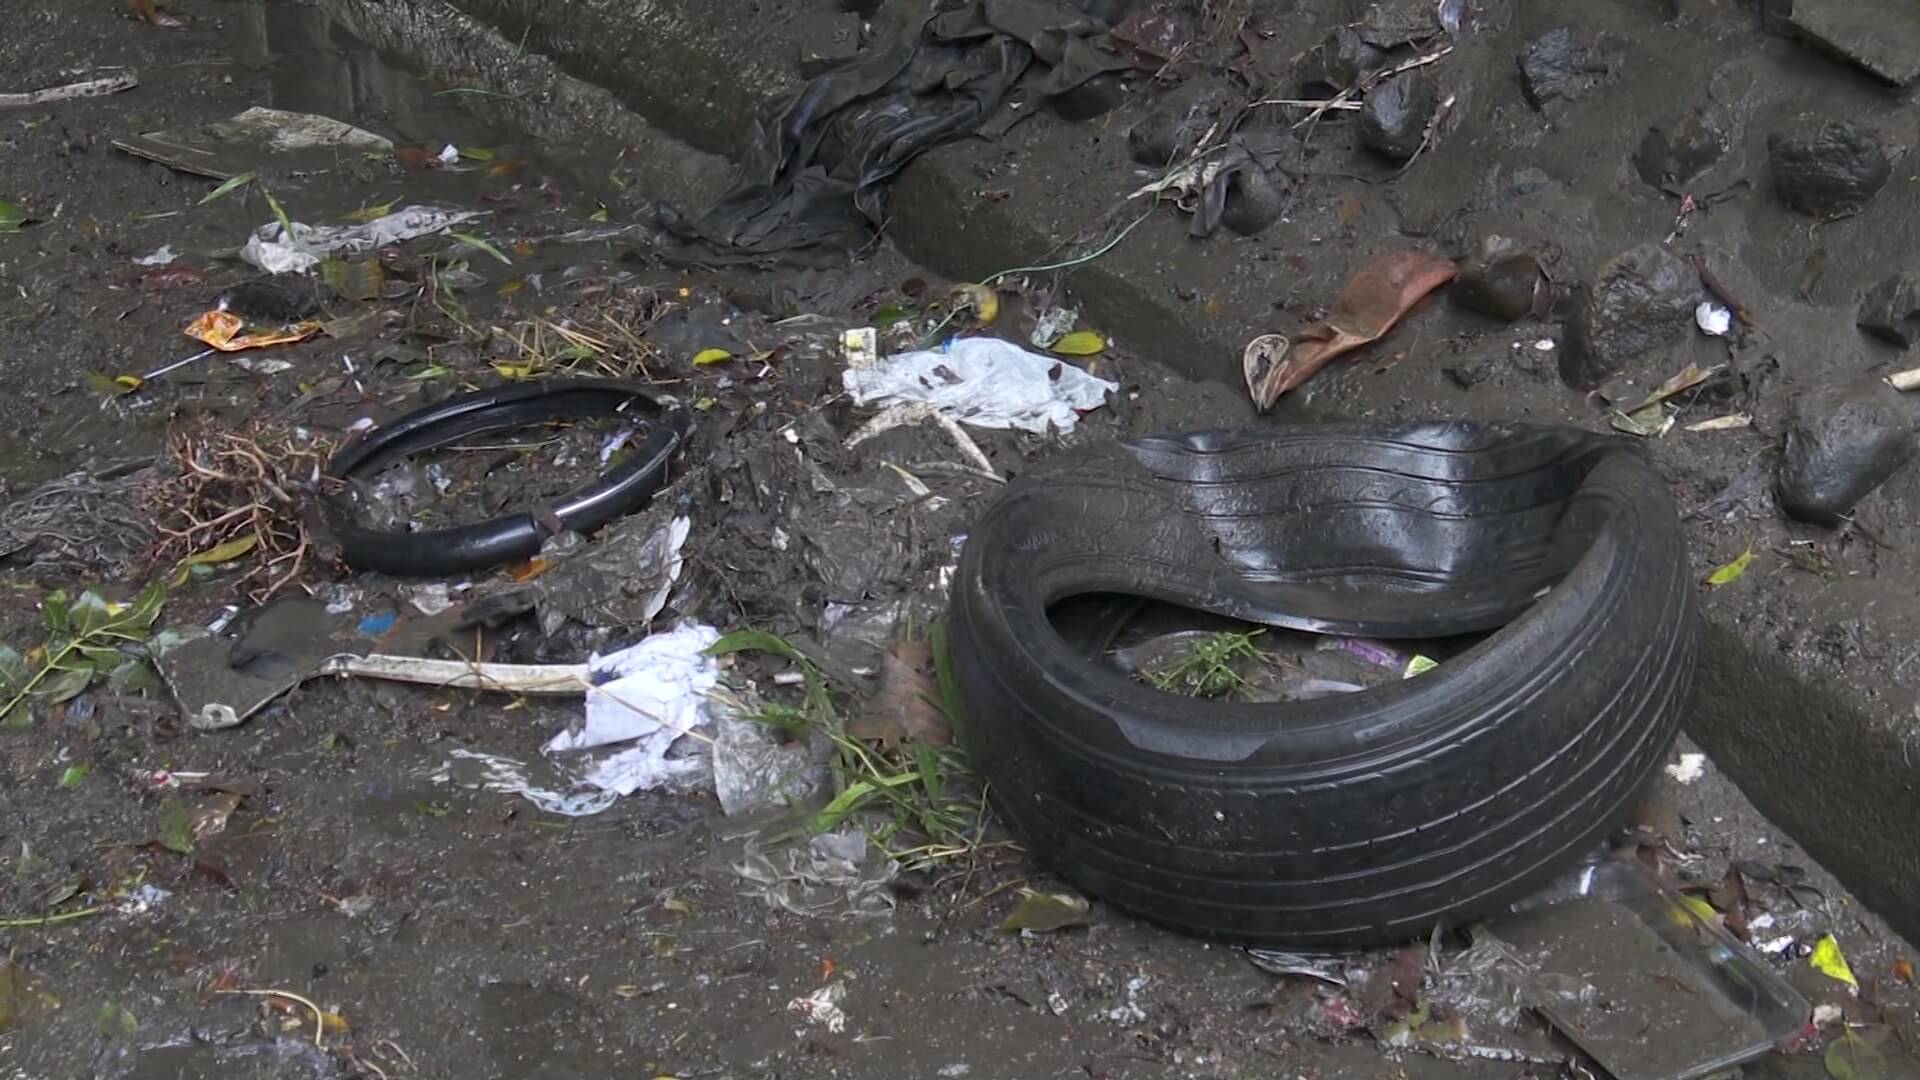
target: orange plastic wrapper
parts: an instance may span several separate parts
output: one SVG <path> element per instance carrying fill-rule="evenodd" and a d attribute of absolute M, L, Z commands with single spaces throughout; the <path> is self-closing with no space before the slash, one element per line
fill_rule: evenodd
<path fill-rule="evenodd" d="M 317 335 L 322 331 L 322 323 L 310 320 L 269 331 L 242 334 L 246 324 L 242 318 L 229 312 L 213 310 L 203 314 L 183 331 L 186 335 L 223 352 L 234 352 L 302 341 Z"/>

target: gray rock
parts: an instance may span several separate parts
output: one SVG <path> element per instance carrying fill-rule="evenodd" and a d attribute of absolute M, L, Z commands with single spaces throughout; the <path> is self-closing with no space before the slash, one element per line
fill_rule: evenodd
<path fill-rule="evenodd" d="M 1561 27 L 1542 34 L 1523 45 L 1517 57 L 1523 90 L 1529 102 L 1538 110 L 1555 99 L 1573 99 L 1586 90 L 1591 82 L 1586 73 L 1593 63 L 1569 27 Z"/>
<path fill-rule="evenodd" d="M 1696 269 L 1661 245 L 1649 241 L 1616 256 L 1603 265 L 1581 300 L 1569 324 L 1566 346 L 1559 357 L 1562 379 L 1575 388 L 1588 390 L 1620 371 L 1633 358 L 1676 341 L 1686 333 L 1702 291 Z"/>
<path fill-rule="evenodd" d="M 1420 150 L 1437 108 L 1437 100 L 1432 82 L 1422 71 L 1414 70 L 1384 82 L 1366 93 L 1359 123 L 1359 140 L 1368 148 L 1394 161 L 1406 161 Z"/>
<path fill-rule="evenodd" d="M 1134 161 L 1156 168 L 1163 168 L 1192 152 L 1221 113 L 1226 97 L 1218 88 L 1190 80 L 1164 96 L 1148 114 L 1135 123 L 1128 133 L 1129 148 Z"/>
<path fill-rule="evenodd" d="M 1506 322 L 1518 320 L 1533 312 L 1543 283 L 1540 264 L 1537 257 L 1531 252 L 1513 249 L 1511 243 L 1500 237 L 1488 237 L 1479 258 L 1466 267 L 1451 287 L 1451 297 L 1461 307 Z"/>
<path fill-rule="evenodd" d="M 1772 134 L 1767 143 L 1776 188 L 1788 206 L 1819 218 L 1833 218 L 1859 212 L 1890 179 L 1890 162 L 1876 134 L 1847 122 L 1828 122 L 1811 135 Z"/>
<path fill-rule="evenodd" d="M 1790 515 L 1805 522 L 1836 524 L 1870 493 L 1913 458 L 1915 451 L 1911 413 L 1901 394 L 1877 379 L 1849 386 L 1821 388 L 1799 398 L 1790 416 L 1776 484 L 1780 505 Z"/>
<path fill-rule="evenodd" d="M 1380 68 L 1385 62 L 1386 52 L 1369 43 L 1352 27 L 1343 26 L 1333 31 L 1316 51 L 1309 83 L 1319 83 L 1337 90 L 1345 90 L 1355 85 L 1363 77 Z"/>
<path fill-rule="evenodd" d="M 1284 208 L 1286 189 L 1268 168 L 1256 162 L 1232 174 L 1220 221 L 1226 227 L 1243 236 L 1254 236 L 1264 231 L 1280 218 Z"/>
<path fill-rule="evenodd" d="M 1794 30 L 1809 40 L 1890 84 L 1903 87 L 1920 79 L 1920 8 L 1910 0 L 1793 0 L 1787 16 Z"/>
<path fill-rule="evenodd" d="M 1867 293 L 1863 299 L 1857 318 L 1857 326 L 1903 348 L 1910 348 L 1920 337 L 1920 275 L 1904 271 L 1886 278 Z"/>

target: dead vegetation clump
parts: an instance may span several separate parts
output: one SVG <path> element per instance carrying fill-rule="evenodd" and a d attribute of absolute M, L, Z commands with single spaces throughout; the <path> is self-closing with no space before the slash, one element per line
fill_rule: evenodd
<path fill-rule="evenodd" d="M 305 579 L 331 561 L 321 553 L 313 532 L 326 462 L 333 448 L 317 435 L 255 424 L 241 431 L 216 431 L 203 427 L 173 434 L 156 480 L 146 488 L 146 502 L 160 539 L 153 557 L 156 566 L 177 566 L 182 575 L 197 565 L 243 564 L 248 569 L 235 583 L 256 604 Z"/>

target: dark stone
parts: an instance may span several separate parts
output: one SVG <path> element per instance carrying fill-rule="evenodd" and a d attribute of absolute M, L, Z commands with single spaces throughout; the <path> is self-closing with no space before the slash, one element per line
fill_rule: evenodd
<path fill-rule="evenodd" d="M 1453 301 L 1467 309 L 1507 323 L 1527 316 L 1535 310 L 1542 279 L 1539 261 L 1533 253 L 1514 249 L 1511 242 L 1497 236 L 1487 238 L 1480 257 L 1466 267 L 1450 288 Z"/>
<path fill-rule="evenodd" d="M 1700 296 L 1700 283 L 1696 269 L 1658 243 L 1648 242 L 1617 255 L 1604 264 L 1581 300 L 1568 327 L 1567 344 L 1559 359 L 1563 380 L 1577 389 L 1591 389 L 1620 371 L 1633 358 L 1676 341 L 1685 334 Z"/>
<path fill-rule="evenodd" d="M 1077 123 L 1091 120 L 1110 112 L 1124 104 L 1129 96 L 1127 81 L 1122 74 L 1115 72 L 1103 72 L 1053 97 L 1051 101 L 1055 113 L 1068 122 Z"/>
<path fill-rule="evenodd" d="M 1217 88 L 1190 81 L 1167 94 L 1128 131 L 1130 153 L 1137 163 L 1162 169 L 1191 153 L 1221 113 L 1226 96 Z"/>
<path fill-rule="evenodd" d="M 1920 275 L 1903 271 L 1885 279 L 1868 292 L 1863 299 L 1857 318 L 1857 326 L 1903 348 L 1910 348 L 1920 337 Z"/>
<path fill-rule="evenodd" d="M 1847 122 L 1828 122 L 1812 135 L 1798 136 L 1775 133 L 1767 139 L 1775 186 L 1788 206 L 1819 218 L 1833 218 L 1859 212 L 1888 181 L 1891 171 L 1889 160 L 1875 133 Z"/>
<path fill-rule="evenodd" d="M 1724 114 L 1710 107 L 1703 107 L 1688 114 L 1669 132 L 1660 128 L 1651 128 L 1643 139 L 1636 156 L 1637 170 L 1642 179 L 1655 187 L 1684 186 L 1714 166 L 1725 154 L 1732 144 L 1730 126 Z"/>
<path fill-rule="evenodd" d="M 1314 72 L 1308 82 L 1321 84 L 1339 90 L 1351 89 L 1361 78 L 1384 66 L 1386 52 L 1369 43 L 1352 27 L 1343 26 L 1332 32 L 1316 51 Z"/>
<path fill-rule="evenodd" d="M 1536 109 L 1543 108 L 1549 100 L 1574 98 L 1585 89 L 1586 81 L 1581 72 L 1580 51 L 1571 28 L 1562 27 L 1544 33 L 1523 45 L 1517 57 L 1523 90 L 1528 100 Z"/>
<path fill-rule="evenodd" d="M 1911 413 L 1900 392 L 1876 379 L 1848 386 L 1821 388 L 1799 397 L 1789 418 L 1776 489 L 1782 509 L 1797 519 L 1821 524 L 1836 524 L 1863 499 L 1915 456 Z"/>
<path fill-rule="evenodd" d="M 1448 378 L 1463 389 L 1470 389 L 1492 376 L 1496 366 L 1493 357 L 1483 355 L 1470 358 L 1458 365 L 1448 366 L 1442 369 Z"/>
<path fill-rule="evenodd" d="M 1406 161 L 1420 150 L 1437 107 L 1433 84 L 1422 71 L 1414 70 L 1389 80 L 1366 93 L 1360 118 L 1359 135 L 1361 143 L 1370 149 L 1394 161 Z"/>
<path fill-rule="evenodd" d="M 1279 219 L 1284 209 L 1286 190 L 1269 169 L 1255 163 L 1232 174 L 1220 222 L 1241 236 L 1253 236 L 1262 232 Z"/>

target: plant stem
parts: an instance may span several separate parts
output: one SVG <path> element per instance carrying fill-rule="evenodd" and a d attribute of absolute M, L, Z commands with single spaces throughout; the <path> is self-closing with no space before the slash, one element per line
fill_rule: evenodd
<path fill-rule="evenodd" d="M 0 919 L 0 928 L 31 928 L 72 921 L 101 914 L 111 909 L 105 905 L 53 915 L 33 917 L 20 917 Z"/>

